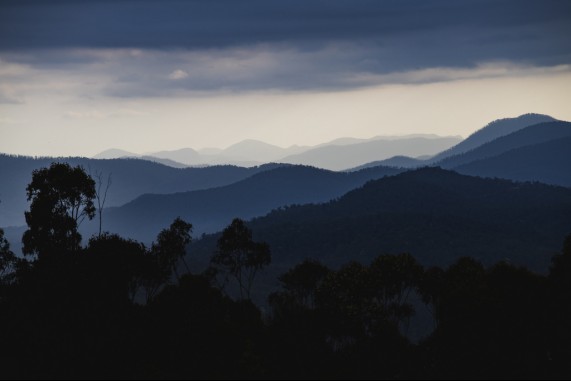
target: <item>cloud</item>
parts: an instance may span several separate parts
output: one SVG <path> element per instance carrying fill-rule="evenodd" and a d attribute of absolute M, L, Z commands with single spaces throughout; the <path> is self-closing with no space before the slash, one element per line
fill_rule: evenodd
<path fill-rule="evenodd" d="M 178 69 L 169 74 L 168 78 L 172 80 L 177 80 L 184 79 L 189 77 L 189 75 L 186 71 Z"/>
<path fill-rule="evenodd" d="M 24 100 L 20 97 L 16 95 L 13 86 L 5 85 L 0 84 L 0 104 L 23 104 Z M 2 77 L 0 74 L 0 81 Z"/>
<path fill-rule="evenodd" d="M 21 119 L 14 118 L 8 117 L 0 117 L 0 124 L 11 125 L 25 125 L 28 121 Z"/>
<path fill-rule="evenodd" d="M 147 0 L 113 1 L 108 0 L 31 2 L 5 0 L 0 3 L 0 51 L 44 49 L 127 49 L 135 56 L 143 50 L 170 49 L 201 50 L 257 46 L 261 44 L 288 44 L 304 51 L 320 50 L 334 42 L 363 43 L 376 47 L 372 54 L 379 53 L 385 70 L 412 70 L 430 67 L 469 67 L 481 62 L 499 60 L 520 61 L 535 65 L 554 65 L 570 63 L 571 2 L 552 0 L 463 0 L 412 1 L 340 0 L 295 0 L 283 1 L 251 0 L 185 1 L 175 0 L 151 1 Z"/>
<path fill-rule="evenodd" d="M 149 116 L 150 112 L 128 107 L 118 108 L 114 111 L 103 112 L 97 109 L 91 109 L 79 111 L 74 110 L 70 111 L 66 111 L 62 116 L 67 119 L 88 120 L 99 120 L 111 118 L 134 117 Z"/>
<path fill-rule="evenodd" d="M 5 0 L 0 5 L 0 82 L 12 86 L 11 94 L 0 92 L 0 102 L 20 100 L 28 94 L 52 94 L 56 92 L 89 99 L 108 96 L 130 98 L 183 96 L 256 91 L 333 91 L 388 84 L 430 83 L 480 77 L 509 76 L 532 70 L 542 73 L 571 66 L 571 2 L 552 0 L 463 0 L 410 1 L 342 0 L 293 0 L 281 2 L 258 0 L 179 1 L 175 0 L 152 1 L 148 0 L 113 1 L 108 0 L 33 2 Z"/>
<path fill-rule="evenodd" d="M 400 65 L 389 47 L 380 47 L 374 44 L 338 42 L 329 44 L 314 50 L 304 50 L 289 44 L 264 44 L 258 46 L 203 50 L 139 50 L 136 56 L 128 49 L 85 49 L 79 50 L 69 49 L 41 52 L 26 57 L 27 72 L 15 77 L 3 77 L 0 73 L 0 81 L 10 86 L 12 94 L 52 96 L 56 93 L 73 98 L 95 99 L 109 97 L 129 98 L 209 96 L 224 93 L 257 92 L 335 91 L 376 86 L 400 84 L 404 85 L 454 81 L 458 80 L 542 75 L 571 71 L 571 64 L 537 66 L 528 63 L 503 60 L 477 62 L 469 66 L 436 65 L 416 68 L 412 66 Z M 61 62 L 66 62 L 66 56 L 73 63 L 57 65 L 46 63 L 55 54 Z M 10 62 L 7 56 L 16 59 L 20 57 L 4 54 L 3 62 Z M 178 68 L 165 75 L 165 68 Z M 67 116 L 78 118 L 79 114 L 71 114 Z"/>
<path fill-rule="evenodd" d="M 87 110 L 85 111 L 68 111 L 64 113 L 64 117 L 70 119 L 79 119 L 81 120 L 92 119 L 98 120 L 103 119 L 107 116 L 101 112 L 97 110 Z"/>

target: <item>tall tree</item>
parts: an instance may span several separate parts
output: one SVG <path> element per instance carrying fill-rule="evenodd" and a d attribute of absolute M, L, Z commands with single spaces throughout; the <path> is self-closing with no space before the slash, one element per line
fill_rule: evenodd
<path fill-rule="evenodd" d="M 218 241 L 217 251 L 210 262 L 220 268 L 237 281 L 241 299 L 251 299 L 251 289 L 256 275 L 260 269 L 270 264 L 271 260 L 270 248 L 266 242 L 253 242 L 251 230 L 247 228 L 243 220 L 239 219 L 234 219 L 232 223 L 223 231 L 222 235 Z"/>
<path fill-rule="evenodd" d="M 296 304 L 309 308 L 315 308 L 315 295 L 318 288 L 326 277 L 331 272 L 328 268 L 319 262 L 314 260 L 307 259 L 279 277 L 279 280 L 286 292 L 295 300 Z"/>
<path fill-rule="evenodd" d="M 147 256 L 147 250 L 143 244 L 132 240 L 123 238 L 115 234 L 105 233 L 91 238 L 85 251 L 87 268 L 85 272 L 89 279 L 90 286 L 96 290 L 100 300 L 113 301 L 127 301 L 134 302 L 142 286 Z"/>
<path fill-rule="evenodd" d="M 160 267 L 170 274 L 175 273 L 178 279 L 177 269 L 178 263 L 181 260 L 189 273 L 190 271 L 184 257 L 186 254 L 186 248 L 192 241 L 191 232 L 192 234 L 192 224 L 186 222 L 178 216 L 169 227 L 163 230 L 158 234 L 156 242 L 152 245 L 151 250 L 159 261 Z"/>
<path fill-rule="evenodd" d="M 81 166 L 73 167 L 66 163 L 52 163 L 50 167 L 33 171 L 31 183 L 27 187 L 27 199 L 31 201 L 30 210 L 25 213 L 28 229 L 24 234 L 22 240 L 24 254 L 28 255 L 37 254 L 39 258 L 52 254 L 78 251 L 82 239 L 78 231 L 78 227 L 85 218 L 92 219 L 95 215 L 95 207 L 93 201 L 96 196 L 95 182 L 85 171 Z"/>
<path fill-rule="evenodd" d="M 102 236 L 103 213 L 109 189 L 112 183 L 111 173 L 108 174 L 106 181 L 103 180 L 103 173 L 99 171 L 95 171 L 94 176 L 97 182 L 96 196 L 97 204 L 97 210 L 99 217 L 99 236 Z"/>
<path fill-rule="evenodd" d="M 178 263 L 182 260 L 188 272 L 189 270 L 184 260 L 187 245 L 191 243 L 192 224 L 188 223 L 180 218 L 176 218 L 170 226 L 159 233 L 156 240 L 152 245 L 147 255 L 143 283 L 146 294 L 147 304 L 151 301 L 163 287 L 171 279 L 173 272 L 179 280 L 180 278 L 177 271 Z"/>

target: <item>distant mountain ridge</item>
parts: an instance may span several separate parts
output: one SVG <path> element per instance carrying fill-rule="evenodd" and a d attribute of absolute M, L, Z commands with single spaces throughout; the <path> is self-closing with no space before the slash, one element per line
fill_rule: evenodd
<path fill-rule="evenodd" d="M 470 162 L 455 168 L 459 173 L 481 177 L 510 179 L 517 181 L 539 181 L 546 184 L 558 185 L 571 188 L 571 137 L 567 137 L 523 147 L 508 151 L 496 156 Z"/>
<path fill-rule="evenodd" d="M 387 166 L 392 166 L 396 164 L 403 167 L 410 168 L 415 168 L 423 166 L 437 164 L 449 157 L 459 155 L 467 152 L 501 137 L 506 136 L 530 126 L 537 124 L 558 121 L 550 116 L 541 114 L 529 113 L 513 118 L 507 118 L 495 120 L 452 147 L 436 154 L 428 159 L 423 159 L 412 157 L 402 156 L 402 155 L 378 161 L 374 161 L 354 168 L 351 170 L 357 170 L 378 165 Z"/>
<path fill-rule="evenodd" d="M 455 137 L 441 138 L 411 137 L 413 138 L 391 139 L 377 139 L 369 140 L 365 142 L 345 145 L 328 145 L 312 149 L 299 154 L 286 157 L 279 161 L 285 163 L 310 165 L 325 169 L 336 170 L 344 170 L 351 167 L 355 167 L 373 160 L 392 157 L 396 155 L 403 155 L 405 154 L 417 156 L 426 155 L 432 155 L 442 151 L 459 142 L 461 140 Z"/>
<path fill-rule="evenodd" d="M 252 220 L 249 224 L 256 239 L 268 242 L 272 248 L 274 267 L 286 268 L 307 258 L 317 259 L 328 265 L 337 266 L 352 260 L 366 263 L 380 253 L 410 252 L 426 266 L 436 265 L 447 266 L 462 256 L 470 256 L 489 264 L 504 260 L 539 271 L 546 271 L 553 253 L 559 251 L 561 239 L 566 236 L 571 228 L 571 189 L 531 183 L 515 183 L 507 180 L 489 179 L 467 176 L 438 168 L 427 167 L 372 181 L 327 204 L 297 206 L 274 211 L 266 216 Z M 194 257 L 207 256 L 213 251 L 217 235 L 196 242 L 190 249 Z"/>
<path fill-rule="evenodd" d="M 185 168 L 179 169 L 153 162 L 137 159 L 117 159 L 101 160 L 82 158 L 36 158 L 0 155 L 0 171 L 2 178 L 0 185 L 0 226 L 24 225 L 24 213 L 28 204 L 26 200 L 26 186 L 31 180 L 33 170 L 48 166 L 53 162 L 66 162 L 73 166 L 80 165 L 93 174 L 100 171 L 105 179 L 110 173 L 113 181 L 108 194 L 107 206 L 116 206 L 124 204 L 145 193 L 169 193 L 210 188 L 230 184 L 244 179 L 260 172 L 284 165 L 268 164 L 263 166 L 248 168 L 229 166 L 216 166 L 204 168 Z"/>
<path fill-rule="evenodd" d="M 324 169 L 337 170 L 346 169 L 348 165 L 363 164 L 371 160 L 388 157 L 396 152 L 405 155 L 433 155 L 461 141 L 461 137 L 442 137 L 432 134 L 417 134 L 402 136 L 377 136 L 369 139 L 347 138 L 341 138 L 315 146 L 293 146 L 284 148 L 252 139 L 242 141 L 223 149 L 210 148 L 201 150 L 186 148 L 170 151 L 147 153 L 145 159 L 157 161 L 177 167 L 188 166 L 221 165 L 226 164 L 244 166 L 253 166 L 271 162 L 316 166 Z M 116 149 L 110 149 L 95 156 L 99 158 L 142 157 L 127 151 Z M 347 163 L 342 162 L 337 158 L 342 156 Z M 170 160 L 176 163 L 170 163 L 164 160 Z"/>
<path fill-rule="evenodd" d="M 193 223 L 196 234 L 211 233 L 220 230 L 236 217 L 247 219 L 267 214 L 273 209 L 289 205 L 325 202 L 340 196 L 351 190 L 364 184 L 368 181 L 397 173 L 402 170 L 381 167 L 350 173 L 335 172 L 304 166 L 286 166 L 258 173 L 241 181 L 228 185 L 211 189 L 169 194 L 145 194 L 120 207 L 110 208 L 106 211 L 105 228 L 132 238 L 148 242 L 162 229 L 169 225 L 177 217 L 182 217 Z"/>
<path fill-rule="evenodd" d="M 468 163 L 473 161 L 495 156 L 511 150 L 549 141 L 554 140 L 571 137 L 571 122 L 556 121 L 541 123 L 529 126 L 507 135 L 500 137 L 461 154 L 450 156 L 438 161 L 433 164 L 446 168 L 454 168 Z"/>
<path fill-rule="evenodd" d="M 482 145 L 530 126 L 542 123 L 558 121 L 550 116 L 541 114 L 527 113 L 514 118 L 506 118 L 495 120 L 472 134 L 464 140 L 453 147 L 431 158 L 431 162 L 438 162 L 447 157 L 467 152 Z"/>

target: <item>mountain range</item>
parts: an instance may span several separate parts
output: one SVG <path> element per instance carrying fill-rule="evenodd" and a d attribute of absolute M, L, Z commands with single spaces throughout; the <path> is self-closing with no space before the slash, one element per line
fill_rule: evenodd
<path fill-rule="evenodd" d="M 155 237 L 159 231 L 165 228 L 178 216 L 194 223 L 194 234 L 212 233 L 222 229 L 238 216 L 245 219 L 261 216 L 274 209 L 287 205 L 317 203 L 326 202 L 362 185 L 371 180 L 398 173 L 403 170 L 394 168 L 378 167 L 350 173 L 336 172 L 305 166 L 284 166 L 258 173 L 248 178 L 229 185 L 210 189 L 169 194 L 146 194 L 120 207 L 110 208 L 106 211 L 105 228 L 130 238 L 136 239 L 147 243 Z M 84 231 L 89 235 L 96 232 L 96 224 L 87 224 Z"/>
<path fill-rule="evenodd" d="M 266 216 L 252 220 L 249 225 L 256 239 L 268 242 L 272 249 L 274 266 L 285 269 L 309 257 L 335 267 L 353 260 L 366 263 L 379 254 L 406 252 L 412 253 L 425 266 L 446 266 L 463 256 L 471 256 L 489 265 L 501 260 L 546 272 L 552 255 L 560 249 L 562 237 L 571 232 L 571 189 L 535 183 L 517 183 L 507 180 L 478 178 L 432 167 L 427 167 L 372 181 L 332 202 L 315 205 L 292 206 L 275 210 Z M 189 251 L 191 258 L 206 258 L 214 251 L 217 234 L 198 241 Z"/>
<path fill-rule="evenodd" d="M 446 158 L 459 155 L 467 152 L 496 139 L 513 133 L 530 126 L 542 123 L 557 121 L 553 117 L 546 115 L 530 113 L 513 118 L 507 118 L 496 120 L 478 130 L 465 139 L 450 148 L 428 158 L 417 158 L 401 154 L 385 160 L 375 161 L 360 166 L 354 169 L 361 169 L 365 167 L 370 167 L 378 165 L 412 168 L 436 164 L 441 162 Z"/>
<path fill-rule="evenodd" d="M 17 226 L 5 232 L 16 249 L 24 228 L 23 213 L 27 208 L 25 189 L 31 178 L 32 171 L 58 160 L 82 166 L 92 174 L 100 173 L 105 180 L 110 173 L 112 181 L 103 222 L 104 229 L 148 243 L 178 215 L 194 224 L 194 236 L 219 231 L 235 217 L 250 219 L 256 235 L 269 241 L 278 258 L 291 264 L 304 257 L 316 257 L 334 265 L 350 258 L 365 260 L 378 251 L 410 251 L 427 264 L 447 264 L 459 255 L 471 255 L 490 263 L 500 257 L 545 271 L 547 261 L 571 226 L 563 214 L 568 213 L 567 194 L 569 189 L 539 184 L 513 183 L 504 179 L 571 187 L 571 123 L 536 114 L 527 114 L 517 118 L 505 119 L 491 123 L 462 142 L 430 157 L 410 158 L 405 152 L 381 162 L 391 166 L 379 166 L 377 161 L 353 170 L 333 172 L 329 170 L 293 164 L 266 164 L 247 168 L 227 165 L 189 168 L 178 161 L 194 151 L 179 150 L 174 157 L 167 152 L 143 159 L 34 158 L 0 155 L 0 226 Z M 329 167 L 350 167 L 353 152 L 359 152 L 359 160 L 368 155 L 385 155 L 398 147 L 413 150 L 417 143 L 426 148 L 431 144 L 452 144 L 448 138 L 421 135 L 405 137 L 380 137 L 368 140 L 345 138 L 314 147 L 291 147 L 288 161 L 319 161 L 332 156 Z M 268 158 L 276 152 L 276 147 L 253 141 L 246 141 L 225 150 L 211 148 L 202 150 L 196 155 L 222 158 L 227 153 L 238 157 L 244 152 Z M 212 248 L 213 237 L 208 236 L 195 244 L 192 250 L 203 254 Z M 82 232 L 86 238 L 96 232 L 96 222 L 82 224 Z M 107 155 L 132 155 L 125 151 L 108 151 Z M 416 166 L 427 167 L 407 172 Z"/>
<path fill-rule="evenodd" d="M 179 169 L 153 162 L 139 159 L 119 159 L 101 160 L 82 158 L 37 158 L 0 155 L 0 171 L 2 178 L 0 185 L 0 226 L 24 225 L 24 212 L 28 206 L 26 199 L 26 187 L 32 178 L 32 172 L 37 169 L 49 166 L 53 161 L 66 162 L 73 166 L 82 165 L 90 174 L 101 173 L 104 180 L 110 175 L 112 183 L 110 187 L 106 206 L 118 206 L 126 203 L 145 193 L 168 193 L 211 188 L 226 185 L 242 180 L 260 172 L 281 166 L 272 164 L 248 168 L 232 166 L 216 166 L 201 168 L 187 168 Z"/>
<path fill-rule="evenodd" d="M 334 170 L 341 170 L 377 160 L 385 159 L 396 154 L 410 155 L 415 157 L 433 155 L 446 149 L 461 141 L 461 137 L 443 137 L 426 135 L 392 136 L 379 136 L 368 139 L 342 138 L 312 147 L 308 146 L 294 146 L 283 148 L 256 140 L 245 140 L 223 149 L 217 149 L 213 148 L 201 150 L 187 148 L 171 151 L 162 151 L 141 155 L 118 149 L 111 149 L 100 153 L 93 158 L 99 159 L 128 158 L 142 158 L 176 167 L 230 164 L 244 166 L 251 166 L 272 162 L 315 166 L 320 168 Z"/>

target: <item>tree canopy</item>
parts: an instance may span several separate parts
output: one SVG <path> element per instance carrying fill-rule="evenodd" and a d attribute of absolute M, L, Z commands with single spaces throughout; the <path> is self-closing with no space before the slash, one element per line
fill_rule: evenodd
<path fill-rule="evenodd" d="M 53 163 L 48 167 L 33 171 L 31 183 L 26 188 L 28 201 L 31 201 L 30 210 L 25 213 L 26 221 L 28 228 L 23 237 L 23 252 L 28 255 L 35 254 L 41 257 L 46 255 L 77 251 L 81 243 L 81 236 L 78 231 L 78 227 L 85 218 L 92 219 L 95 215 L 95 207 L 93 201 L 96 197 L 95 182 L 81 166 L 73 167 L 66 163 Z"/>

